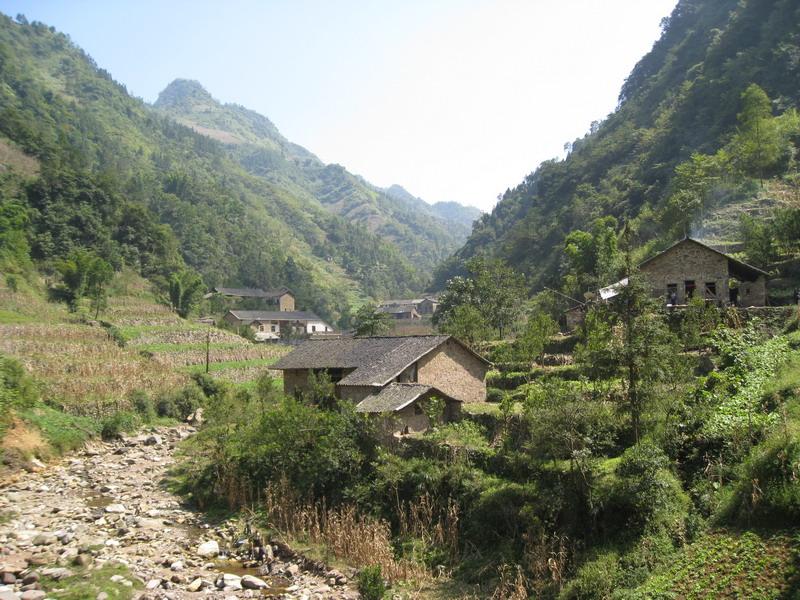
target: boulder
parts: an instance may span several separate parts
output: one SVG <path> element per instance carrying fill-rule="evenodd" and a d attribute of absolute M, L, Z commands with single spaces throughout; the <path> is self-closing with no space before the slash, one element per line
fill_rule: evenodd
<path fill-rule="evenodd" d="M 218 556 L 220 551 L 219 545 L 216 541 L 212 540 L 211 541 L 207 541 L 200 544 L 197 549 L 197 553 L 200 557 L 209 558 L 214 558 Z"/>
<path fill-rule="evenodd" d="M 22 593 L 19 600 L 44 600 L 46 597 L 46 592 L 39 590 L 29 590 Z"/>
<path fill-rule="evenodd" d="M 258 578 L 251 575 L 244 575 L 241 579 L 241 584 L 243 588 L 248 589 L 263 589 L 267 587 L 267 583 L 263 580 Z"/>
<path fill-rule="evenodd" d="M 105 513 L 114 513 L 119 514 L 127 512 L 125 506 L 119 503 L 112 503 L 105 507 Z"/>

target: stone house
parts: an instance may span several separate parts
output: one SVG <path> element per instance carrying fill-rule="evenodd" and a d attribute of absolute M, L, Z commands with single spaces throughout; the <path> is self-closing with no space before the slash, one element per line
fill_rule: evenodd
<path fill-rule="evenodd" d="M 292 291 L 285 287 L 269 290 L 265 290 L 254 288 L 237 288 L 215 287 L 207 296 L 217 295 L 229 298 L 235 298 L 240 299 L 249 298 L 253 298 L 262 300 L 268 304 L 273 305 L 281 311 L 295 311 L 295 297 Z"/>
<path fill-rule="evenodd" d="M 457 413 L 454 403 L 471 402 L 484 402 L 486 397 L 485 375 L 491 364 L 453 337 L 445 335 L 426 335 L 401 337 L 362 337 L 306 341 L 271 367 L 284 372 L 284 390 L 287 395 L 298 395 L 306 391 L 310 373 L 327 372 L 334 384 L 337 397 L 354 401 L 361 412 L 377 412 L 383 408 L 400 420 L 401 430 L 417 431 L 427 423 L 420 413 L 419 403 L 434 395 L 445 400 L 447 408 L 444 415 L 446 419 L 454 418 Z"/>
<path fill-rule="evenodd" d="M 400 319 L 406 318 L 413 319 L 423 316 L 430 316 L 434 314 L 438 307 L 438 302 L 436 298 L 432 297 L 423 297 L 425 298 L 404 299 L 386 300 L 379 305 L 378 310 L 395 315 L 399 314 L 404 315 L 394 317 Z"/>
<path fill-rule="evenodd" d="M 408 320 L 417 320 L 421 319 L 421 315 L 417 311 L 414 305 L 409 304 L 405 305 L 391 305 L 381 306 L 377 308 L 377 312 L 387 314 L 397 320 L 407 319 Z"/>
<path fill-rule="evenodd" d="M 648 259 L 639 265 L 639 269 L 653 287 L 655 295 L 663 297 L 668 304 L 674 298 L 676 305 L 685 305 L 692 297 L 699 297 L 721 306 L 731 304 L 744 307 L 765 305 L 767 301 L 766 286 L 767 273 L 732 257 L 694 239 L 685 238 L 662 252 Z"/>
<path fill-rule="evenodd" d="M 304 334 L 311 335 L 315 334 L 334 333 L 334 328 L 312 312 L 302 311 L 246 311 L 232 310 L 227 312 L 223 318 L 224 321 L 234 327 L 250 326 L 255 334 L 255 339 L 259 341 L 278 339 L 289 334 L 293 335 Z"/>

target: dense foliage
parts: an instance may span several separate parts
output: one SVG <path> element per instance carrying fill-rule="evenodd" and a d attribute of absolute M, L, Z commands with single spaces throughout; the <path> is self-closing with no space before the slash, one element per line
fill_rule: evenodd
<path fill-rule="evenodd" d="M 357 295 L 398 296 L 424 288 L 427 276 L 382 232 L 373 233 L 351 219 L 337 216 L 317 201 L 278 181 L 248 173 L 220 142 L 198 133 L 157 112 L 129 94 L 64 35 L 40 23 L 16 22 L 2 15 L 0 23 L 0 141 L 22 166 L 3 172 L 0 183 L 0 257 L 6 270 L 23 272 L 33 257 L 45 270 L 78 248 L 88 249 L 116 269 L 128 264 L 167 290 L 172 276 L 188 267 L 202 275 L 205 285 L 235 284 L 267 288 L 286 285 L 296 292 L 300 306 L 316 310 L 322 317 L 337 321 Z M 439 256 L 453 249 L 445 244 Z"/>
<path fill-rule="evenodd" d="M 503 259 L 526 275 L 534 290 L 546 285 L 559 287 L 559 276 L 568 274 L 574 262 L 569 249 L 585 242 L 574 230 L 586 231 L 596 237 L 598 219 L 637 219 L 640 242 L 653 242 L 641 248 L 642 255 L 662 248 L 686 234 L 698 232 L 717 223 L 726 206 L 735 206 L 758 193 L 745 180 L 781 176 L 789 186 L 796 186 L 797 117 L 795 110 L 800 101 L 797 25 L 800 20 L 800 8 L 795 1 L 727 0 L 719 1 L 681 0 L 663 24 L 662 36 L 629 75 L 620 94 L 619 108 L 601 123 L 594 123 L 588 135 L 570 144 L 567 158 L 544 162 L 519 185 L 506 191 L 492 213 L 481 217 L 466 245 L 437 272 L 436 285 L 441 288 L 449 277 L 462 272 L 464 261 L 482 252 Z M 722 241 L 737 241 L 738 233 L 725 230 L 720 235 L 736 237 Z"/>

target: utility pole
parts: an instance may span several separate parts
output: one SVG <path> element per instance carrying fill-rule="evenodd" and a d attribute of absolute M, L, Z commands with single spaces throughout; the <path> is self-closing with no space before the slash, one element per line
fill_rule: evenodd
<path fill-rule="evenodd" d="M 209 373 L 210 351 L 210 328 L 207 332 L 206 347 L 205 373 L 207 374 Z"/>

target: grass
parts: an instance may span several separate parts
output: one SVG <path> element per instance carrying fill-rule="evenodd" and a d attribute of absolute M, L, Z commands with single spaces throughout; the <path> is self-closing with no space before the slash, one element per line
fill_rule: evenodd
<path fill-rule="evenodd" d="M 85 600 L 89 598 L 96 598 L 101 592 L 105 592 L 110 600 L 130 600 L 138 589 L 142 587 L 141 583 L 133 577 L 125 566 L 117 564 L 107 564 L 95 569 L 88 568 L 75 571 L 74 575 L 58 581 L 46 578 L 42 578 L 42 586 L 47 593 L 47 597 L 59 600 Z M 113 582 L 112 578 L 124 578 Z M 129 582 L 132 585 L 125 585 L 125 581 Z"/>
<path fill-rule="evenodd" d="M 213 362 L 209 363 L 209 372 L 213 373 L 221 371 L 247 368 L 252 367 L 265 367 L 275 363 L 280 358 L 276 356 L 271 358 L 261 358 L 241 360 L 236 360 Z M 205 372 L 205 364 L 190 365 L 185 370 L 190 373 L 196 373 Z"/>
<path fill-rule="evenodd" d="M 800 574 L 796 568 L 800 559 L 800 534 L 796 532 L 717 531 L 706 535 L 688 546 L 662 571 L 650 577 L 645 584 L 636 590 L 636 597 L 649 598 L 683 598 L 687 600 L 702 600 L 716 598 L 746 598 L 756 600 L 768 600 L 782 598 L 797 598 L 800 593 Z"/>
<path fill-rule="evenodd" d="M 35 426 L 42 434 L 50 446 L 59 453 L 64 453 L 81 447 L 85 441 L 99 433 L 99 423 L 95 420 L 88 417 L 76 416 L 42 405 L 22 412 L 20 416 L 23 420 Z"/>
<path fill-rule="evenodd" d="M 0 309 L 0 324 L 16 324 L 31 323 L 36 321 L 35 317 L 20 314 L 20 313 L 3 309 Z"/>

